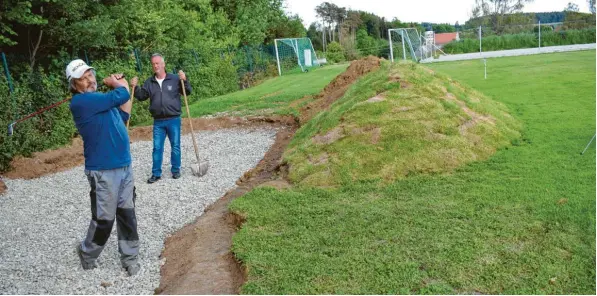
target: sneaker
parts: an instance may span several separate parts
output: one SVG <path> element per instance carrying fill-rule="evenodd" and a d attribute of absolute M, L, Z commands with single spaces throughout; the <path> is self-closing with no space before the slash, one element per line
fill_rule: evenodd
<path fill-rule="evenodd" d="M 133 276 L 137 274 L 139 272 L 140 268 L 140 264 L 139 263 L 136 263 L 129 265 L 126 269 L 129 276 Z"/>
<path fill-rule="evenodd" d="M 179 179 L 181 177 L 181 173 L 179 172 L 175 173 L 173 173 L 172 176 L 173 179 Z"/>
<path fill-rule="evenodd" d="M 156 182 L 162 178 L 157 176 L 152 175 L 147 181 L 147 183 L 151 184 Z"/>
<path fill-rule="evenodd" d="M 81 244 L 77 245 L 76 250 L 78 256 L 80 260 L 81 265 L 84 270 L 89 270 L 94 269 L 98 267 L 96 262 L 95 261 L 95 260 L 92 262 L 91 263 L 84 260 L 83 256 L 83 252 L 81 248 Z"/>

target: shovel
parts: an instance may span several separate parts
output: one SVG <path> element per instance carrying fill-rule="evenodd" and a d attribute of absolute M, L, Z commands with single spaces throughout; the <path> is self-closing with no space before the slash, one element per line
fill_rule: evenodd
<path fill-rule="evenodd" d="M 131 114 L 129 116 L 129 120 L 127 120 L 126 127 L 128 133 L 129 127 L 130 119 L 132 115 L 132 104 L 134 100 L 134 93 L 135 87 L 133 87 L 132 90 L 130 99 L 131 101 Z"/>
<path fill-rule="evenodd" d="M 207 161 L 201 162 L 199 155 L 197 143 L 196 141 L 192 124 L 192 120 L 190 115 L 190 111 L 188 105 L 187 97 L 186 92 L 184 85 L 184 81 L 180 79 L 181 83 L 181 87 L 183 92 L 187 114 L 188 115 L 194 149 L 197 162 L 191 165 L 192 174 L 196 176 L 200 177 L 206 174 L 209 166 L 209 164 Z"/>

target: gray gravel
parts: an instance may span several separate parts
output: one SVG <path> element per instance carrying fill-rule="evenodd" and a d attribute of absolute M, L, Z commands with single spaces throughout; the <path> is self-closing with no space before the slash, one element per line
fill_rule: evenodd
<path fill-rule="evenodd" d="M 436 59 L 432 58 L 421 60 L 421 63 L 429 63 L 453 61 L 479 59 L 500 57 L 513 56 L 531 55 L 548 53 L 563 52 L 587 50 L 592 50 L 596 49 L 596 43 L 590 44 L 579 44 L 575 45 L 553 46 L 537 48 L 530 48 L 496 51 L 492 51 L 477 53 L 443 55 Z"/>
<path fill-rule="evenodd" d="M 276 130 L 270 129 L 249 130 L 239 129 L 229 129 L 197 133 L 201 158 L 209 160 L 210 166 L 207 174 L 200 178 L 191 175 L 190 165 L 195 159 L 190 135 L 182 136 L 182 178 L 175 180 L 170 177 L 170 146 L 166 143 L 162 180 L 150 185 L 145 182 L 151 173 L 151 157 L 152 145 L 150 141 L 136 142 L 131 145 L 136 186 L 138 195 L 137 204 L 138 227 L 142 243 L 140 253 L 141 271 L 135 276 L 129 278 L 120 266 L 115 227 L 103 253 L 98 260 L 99 268 L 85 272 L 80 266 L 75 247 L 84 237 L 90 219 L 89 186 L 81 167 L 31 180 L 4 180 L 9 189 L 0 199 L 0 294 L 152 294 L 159 285 L 160 256 L 167 236 L 200 216 L 206 207 L 235 187 L 235 183 L 243 173 L 255 166 L 274 142 Z"/>

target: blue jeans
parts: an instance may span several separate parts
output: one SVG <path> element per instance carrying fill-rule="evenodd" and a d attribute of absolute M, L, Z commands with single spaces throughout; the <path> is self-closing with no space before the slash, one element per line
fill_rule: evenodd
<path fill-rule="evenodd" d="M 171 148 L 171 173 L 180 173 L 181 163 L 181 156 L 180 141 L 181 133 L 181 118 L 177 116 L 177 118 L 161 120 L 154 120 L 153 131 L 153 153 L 152 155 L 153 159 L 152 176 L 161 177 L 165 137 L 167 136 L 170 142 Z"/>

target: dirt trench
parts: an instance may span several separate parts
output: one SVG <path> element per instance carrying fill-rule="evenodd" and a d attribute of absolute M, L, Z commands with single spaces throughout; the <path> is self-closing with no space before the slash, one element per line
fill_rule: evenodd
<path fill-rule="evenodd" d="M 228 204 L 261 184 L 283 189 L 292 185 L 286 180 L 286 168 L 282 161 L 283 153 L 299 127 L 318 113 L 327 109 L 333 102 L 342 97 L 351 84 L 363 75 L 379 68 L 381 60 L 371 56 L 364 59 L 353 61 L 346 71 L 338 76 L 316 96 L 314 101 L 301 109 L 300 117 L 282 116 L 198 118 L 193 120 L 194 130 L 213 130 L 238 127 L 247 128 L 273 127 L 278 129 L 275 142 L 255 168 L 245 173 L 237 182 L 237 187 L 227 193 L 215 203 L 207 208 L 201 216 L 167 238 L 161 257 L 167 259 L 161 269 L 161 277 L 160 286 L 155 290 L 155 294 L 238 294 L 247 277 L 242 265 L 231 252 L 232 237 L 244 221 L 228 211 Z M 11 170 L 3 174 L 4 177 L 13 179 L 17 178 L 30 179 L 66 170 L 84 164 L 82 140 L 75 138 L 70 146 L 54 150 L 37 153 L 28 158 L 24 157 L 15 158 L 11 163 Z M 130 129 L 130 141 L 152 140 L 152 127 L 139 127 Z M 183 120 L 183 135 L 189 132 L 188 120 Z M 4 185 L 0 178 L 0 195 Z"/>

